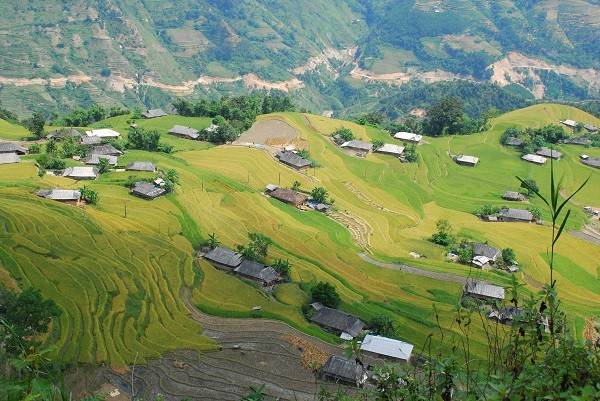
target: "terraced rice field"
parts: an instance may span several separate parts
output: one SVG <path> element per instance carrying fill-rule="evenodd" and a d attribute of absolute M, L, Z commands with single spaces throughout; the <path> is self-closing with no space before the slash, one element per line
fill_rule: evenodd
<path fill-rule="evenodd" d="M 383 312 L 395 318 L 402 338 L 421 347 L 428 334 L 437 332 L 432 304 L 437 307 L 441 325 L 453 332 L 453 312 L 461 291 L 460 280 L 444 280 L 375 265 L 358 254 L 365 252 L 377 261 L 404 263 L 426 271 L 464 277 L 470 275 L 501 284 L 509 283 L 509 276 L 500 272 L 482 272 L 445 261 L 443 249 L 427 241 L 440 217 L 448 219 L 461 234 L 502 247 L 514 247 L 522 268 L 518 276 L 529 291 L 536 291 L 547 279 L 546 247 L 550 234 L 549 226 L 481 222 L 470 213 L 484 203 L 503 205 L 500 195 L 506 190 L 519 188 L 515 175 L 535 178 L 546 191 L 549 166 L 539 167 L 521 161 L 515 151 L 501 147 L 497 140 L 506 126 L 538 126 L 569 118 L 600 124 L 598 120 L 576 109 L 553 105 L 541 105 L 500 116 L 487 133 L 451 138 L 427 138 L 428 144 L 419 146 L 419 164 L 403 164 L 391 156 L 371 154 L 365 159 L 350 156 L 334 146 L 327 136 L 340 125 L 351 127 L 358 138 L 397 141 L 375 129 L 312 115 L 289 113 L 261 117 L 278 119 L 295 128 L 320 167 L 304 174 L 280 165 L 264 150 L 232 146 L 216 146 L 170 137 L 165 132 L 175 123 L 201 128 L 209 125 L 209 119 L 188 119 L 174 116 L 138 122 L 141 126 L 157 128 L 177 151 L 170 155 L 129 150 L 120 162 L 151 160 L 161 168 L 176 168 L 182 180 L 175 194 L 150 202 L 133 198 L 122 185 L 130 172 L 111 172 L 86 185 L 99 191 L 102 199 L 97 207 L 77 208 L 36 199 L 34 188 L 53 186 L 78 187 L 76 182 L 58 177 L 39 178 L 31 161 L 0 169 L 0 265 L 17 284 L 38 286 L 64 309 L 59 328 L 53 334 L 65 359 L 121 365 L 176 349 L 205 350 L 218 346 L 188 312 L 179 291 L 188 287 L 191 301 L 201 312 L 228 317 L 262 317 L 278 319 L 295 328 L 335 344 L 338 340 L 305 320 L 299 308 L 306 299 L 304 283 L 323 279 L 335 285 L 344 300 L 341 308 L 366 320 Z M 292 283 L 284 285 L 269 296 L 251 284 L 217 270 L 202 261 L 194 261 L 194 249 L 213 231 L 226 247 L 245 242 L 248 232 L 258 231 L 274 239 L 270 257 L 288 258 L 292 264 Z M 600 247 L 567 234 L 559 246 L 558 286 L 564 305 L 578 334 L 582 334 L 585 319 L 600 314 L 600 290 L 598 286 Z M 289 185 L 298 180 L 306 191 L 323 184 L 334 198 L 339 215 L 351 216 L 355 223 L 337 221 L 317 212 L 302 212 L 261 194 L 267 183 Z M 578 163 L 579 147 L 560 147 L 566 158 L 556 164 L 568 191 L 590 174 L 591 182 L 574 201 L 592 205 L 600 199 L 600 173 Z M 480 156 L 481 164 L 475 168 L 458 167 L 447 155 L 447 151 Z M 473 353 L 484 358 L 482 329 L 478 323 L 473 328 Z M 100 122 L 125 132 L 127 116 Z M 585 218 L 577 205 L 570 229 L 579 229 Z M 427 257 L 413 261 L 408 254 L 414 251 Z M 584 150 L 599 157 L 600 150 Z"/>

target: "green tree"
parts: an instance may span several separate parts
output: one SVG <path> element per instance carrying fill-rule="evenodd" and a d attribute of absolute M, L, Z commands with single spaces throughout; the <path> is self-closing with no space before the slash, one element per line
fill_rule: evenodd
<path fill-rule="evenodd" d="M 81 195 L 81 199 L 88 203 L 89 204 L 96 205 L 99 201 L 99 195 L 97 191 L 88 188 L 84 186 L 84 187 L 79 190 Z"/>
<path fill-rule="evenodd" d="M 102 174 L 108 172 L 110 169 L 110 164 L 108 158 L 102 157 L 100 157 L 98 163 L 98 170 L 100 174 Z"/>
<path fill-rule="evenodd" d="M 332 132 L 331 136 L 339 143 L 350 141 L 354 139 L 354 135 L 351 129 L 345 127 L 341 127 Z"/>
<path fill-rule="evenodd" d="M 215 233 L 211 233 L 208 238 L 207 245 L 209 248 L 213 249 L 219 246 L 220 245 L 220 241 L 217 237 Z"/>
<path fill-rule="evenodd" d="M 32 116 L 24 121 L 24 125 L 35 138 L 40 139 L 44 137 L 45 135 L 44 127 L 46 123 L 46 118 L 42 114 L 38 112 L 34 112 Z"/>
<path fill-rule="evenodd" d="M 417 162 L 418 158 L 416 150 L 416 145 L 414 144 L 409 144 L 409 145 L 405 147 L 405 149 L 403 153 L 405 160 L 412 163 Z"/>
<path fill-rule="evenodd" d="M 58 151 L 58 149 L 57 142 L 53 139 L 52 139 L 48 141 L 45 146 L 45 150 L 47 154 L 53 157 L 57 155 Z"/>
<path fill-rule="evenodd" d="M 464 115 L 463 104 L 459 98 L 451 96 L 452 97 L 446 97 L 435 103 L 431 107 L 428 111 L 425 123 L 426 129 L 429 135 L 435 136 L 461 134 L 462 131 Z"/>
<path fill-rule="evenodd" d="M 372 141 L 373 149 L 376 150 L 380 148 L 385 145 L 384 141 L 377 139 Z"/>
<path fill-rule="evenodd" d="M 61 153 L 64 158 L 70 158 L 74 156 L 82 153 L 79 145 L 75 138 L 71 137 L 66 137 L 63 141 L 61 145 Z"/>
<path fill-rule="evenodd" d="M 242 245 L 238 245 L 237 248 L 238 252 L 246 258 L 250 260 L 259 261 L 264 261 L 268 254 L 268 249 L 272 243 L 271 239 L 263 234 L 255 232 L 248 233 L 249 242 L 247 246 Z"/>
<path fill-rule="evenodd" d="M 528 208 L 528 209 L 536 220 L 540 220 L 542 216 L 542 211 L 540 208 L 533 206 L 532 206 Z"/>
<path fill-rule="evenodd" d="M 455 239 L 453 233 L 453 229 L 449 221 L 445 219 L 440 219 L 436 223 L 437 232 L 433 234 L 430 240 L 434 243 L 440 245 L 444 246 L 448 246 L 454 243 Z"/>
<path fill-rule="evenodd" d="M 298 181 L 294 181 L 292 185 L 291 189 L 295 191 L 299 191 L 301 187 L 301 183 Z"/>
<path fill-rule="evenodd" d="M 521 183 L 520 187 L 527 191 L 527 195 L 530 196 L 540 191 L 537 183 L 535 180 L 531 179 L 525 179 L 521 181 Z"/>
<path fill-rule="evenodd" d="M 313 302 L 318 302 L 328 307 L 336 308 L 340 305 L 341 299 L 335 287 L 331 284 L 327 282 L 320 281 L 311 288 L 311 298 Z"/>
<path fill-rule="evenodd" d="M 380 315 L 375 317 L 371 320 L 369 324 L 369 328 L 374 332 L 379 335 L 389 337 L 393 337 L 396 333 L 396 329 L 395 324 L 392 318 L 387 315 Z"/>
<path fill-rule="evenodd" d="M 328 191 L 323 187 L 315 187 L 311 192 L 311 196 L 316 202 L 323 203 L 327 203 L 328 195 Z"/>
<path fill-rule="evenodd" d="M 172 193 L 175 189 L 176 185 L 180 184 L 179 183 L 179 176 L 176 170 L 174 169 L 169 169 L 167 170 L 161 174 L 165 184 L 164 188 L 167 193 Z"/>
<path fill-rule="evenodd" d="M 502 260 L 504 264 L 508 266 L 513 264 L 516 260 L 516 255 L 513 249 L 511 248 L 504 248 L 502 251 Z"/>
<path fill-rule="evenodd" d="M 291 263 L 286 259 L 281 259 L 277 258 L 271 265 L 271 267 L 276 271 L 283 277 L 286 279 L 289 279 L 291 270 Z"/>

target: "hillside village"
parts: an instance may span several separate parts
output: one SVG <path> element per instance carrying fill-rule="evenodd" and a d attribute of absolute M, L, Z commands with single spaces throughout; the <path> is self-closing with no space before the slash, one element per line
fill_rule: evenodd
<path fill-rule="evenodd" d="M 362 387 L 372 385 L 377 367 L 387 362 L 415 366 L 425 364 L 424 342 L 436 323 L 460 336 L 450 315 L 456 304 L 505 328 L 526 317 L 522 305 L 513 305 L 509 293 L 515 280 L 523 285 L 523 294 L 534 294 L 545 279 L 545 240 L 550 231 L 549 216 L 535 195 L 548 185 L 546 178 L 551 167 L 566 175 L 565 187 L 572 191 L 582 177 L 590 176 L 590 184 L 569 203 L 574 217 L 566 229 L 570 232 L 557 252 L 575 273 L 559 271 L 565 306 L 577 331 L 600 316 L 600 294 L 592 281 L 573 291 L 596 267 L 592 261 L 600 258 L 599 200 L 600 148 L 593 145 L 600 120 L 573 107 L 541 104 L 496 117 L 483 132 L 469 135 L 434 136 L 294 112 L 286 106 L 239 121 L 221 116 L 200 116 L 156 109 L 135 112 L 125 110 L 79 127 L 45 122 L 28 132 L 17 124 L 5 122 L 0 127 L 0 198 L 6 202 L 0 209 L 6 242 L 1 251 L 15 254 L 15 265 L 0 257 L 9 282 L 31 281 L 50 275 L 42 291 L 63 308 L 66 327 L 58 335 L 64 360 L 125 365 L 154 358 L 181 349 L 232 353 L 240 367 L 247 351 L 265 357 L 242 341 L 221 344 L 214 328 L 201 335 L 190 315 L 207 322 L 206 314 L 224 318 L 279 319 L 295 339 L 286 345 L 301 353 L 323 382 Z M 98 241 L 90 256 L 103 276 L 83 300 L 70 288 L 95 275 L 83 261 L 78 237 Z M 97 336 L 104 324 L 118 325 L 121 344 L 105 345 L 85 334 L 85 340 L 74 340 L 71 327 L 78 319 Z M 124 304 L 122 316 L 94 312 L 107 292 Z M 52 266 L 60 259 L 72 260 L 78 272 L 48 272 L 39 262 Z M 485 323 L 477 323 L 473 353 L 481 357 Z M 73 234 L 57 249 L 42 237 L 64 236 L 63 229 Z M 172 365 L 183 372 L 192 364 L 176 358 Z M 142 369 L 139 377 L 150 394 L 154 388 Z M 307 350 L 320 343 L 325 350 L 308 357 Z M 285 386 L 272 386 L 270 394 L 282 396 Z M 429 310 L 433 302 L 445 317 L 435 317 Z M 549 321 L 540 314 L 539 323 L 549 333 Z M 167 339 L 156 334 L 173 325 Z M 77 350 L 92 341 L 94 352 Z M 344 354 L 346 347 L 355 347 L 354 358 Z M 64 290 L 69 294 L 66 302 L 56 296 Z M 19 265 L 37 271 L 23 275 Z M 297 339 L 306 333 L 312 346 Z M 12 212 L 18 203 L 24 205 L 19 213 Z M 161 345 L 152 350 L 153 336 Z"/>

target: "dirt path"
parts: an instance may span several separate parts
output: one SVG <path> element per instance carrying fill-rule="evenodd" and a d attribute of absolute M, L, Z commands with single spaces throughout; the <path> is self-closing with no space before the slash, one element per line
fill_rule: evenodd
<path fill-rule="evenodd" d="M 365 249 L 370 248 L 370 238 L 374 231 L 367 221 L 357 216 L 352 215 L 347 212 L 333 211 L 327 215 L 331 218 L 348 229 L 354 241 L 360 246 Z"/>
<path fill-rule="evenodd" d="M 376 202 L 370 198 L 348 181 L 345 185 L 358 199 L 367 204 L 371 207 L 382 211 L 406 217 L 412 221 L 414 225 L 416 225 L 416 221 L 413 217 L 406 213 L 390 209 Z"/>
<path fill-rule="evenodd" d="M 378 261 L 363 253 L 357 254 L 365 261 L 376 266 L 388 269 L 396 270 L 415 275 L 427 277 L 437 280 L 449 282 L 455 282 L 463 284 L 466 282 L 467 278 L 462 276 L 446 273 L 435 272 L 399 263 L 390 263 Z"/>

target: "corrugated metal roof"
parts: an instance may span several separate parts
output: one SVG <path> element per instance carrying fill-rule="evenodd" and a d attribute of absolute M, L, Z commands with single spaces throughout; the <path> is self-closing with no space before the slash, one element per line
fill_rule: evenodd
<path fill-rule="evenodd" d="M 374 335 L 367 335 L 364 339 L 361 345 L 361 350 L 384 356 L 407 361 L 410 359 L 413 349 L 413 345 L 402 341 Z"/>

